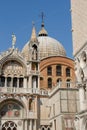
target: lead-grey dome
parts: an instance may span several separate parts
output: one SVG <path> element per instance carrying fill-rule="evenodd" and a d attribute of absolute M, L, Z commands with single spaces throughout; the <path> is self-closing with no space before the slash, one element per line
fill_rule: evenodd
<path fill-rule="evenodd" d="M 66 52 L 64 48 L 60 42 L 53 38 L 49 37 L 47 32 L 44 27 L 44 24 L 42 24 L 42 27 L 39 33 L 37 38 L 39 43 L 39 51 L 40 55 L 39 53 L 40 59 L 46 58 L 52 56 L 64 56 L 65 57 L 66 56 Z M 24 47 L 22 51 L 22 52 L 26 58 L 29 58 L 29 40 L 28 42 Z"/>
<path fill-rule="evenodd" d="M 41 59 L 52 56 L 66 56 L 66 53 L 64 47 L 55 39 L 48 36 L 44 37 L 46 36 L 40 36 L 42 37 L 38 37 L 39 45 L 39 49 L 40 57 Z"/>

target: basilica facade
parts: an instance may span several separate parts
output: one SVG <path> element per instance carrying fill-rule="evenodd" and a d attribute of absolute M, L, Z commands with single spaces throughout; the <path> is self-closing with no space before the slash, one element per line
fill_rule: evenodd
<path fill-rule="evenodd" d="M 31 36 L 28 42 L 26 43 L 21 51 L 20 52 L 18 48 L 15 48 L 16 39 L 16 35 L 12 35 L 12 47 L 1 53 L 0 58 L 0 129 L 3 130 L 20 130 L 18 129 L 25 130 L 73 130 L 74 128 L 74 122 L 75 114 L 78 113 L 79 109 L 79 105 L 78 90 L 76 82 L 76 78 L 74 70 L 74 61 L 71 59 L 67 57 L 66 52 L 63 46 L 60 42 L 53 38 L 48 36 L 48 32 L 46 30 L 44 26 L 44 22 L 42 20 L 41 28 L 37 37 L 35 26 L 33 25 Z"/>

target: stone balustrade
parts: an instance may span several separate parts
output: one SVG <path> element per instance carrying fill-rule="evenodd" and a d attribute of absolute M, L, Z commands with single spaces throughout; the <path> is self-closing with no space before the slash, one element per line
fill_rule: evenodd
<path fill-rule="evenodd" d="M 21 93 L 25 94 L 29 94 L 27 93 L 31 94 L 35 94 L 44 95 L 48 95 L 48 91 L 44 90 L 41 90 L 37 88 L 23 88 L 9 87 L 0 87 L 0 92 L 3 93 L 12 93 L 21 94 L 19 93 L 23 94 Z"/>

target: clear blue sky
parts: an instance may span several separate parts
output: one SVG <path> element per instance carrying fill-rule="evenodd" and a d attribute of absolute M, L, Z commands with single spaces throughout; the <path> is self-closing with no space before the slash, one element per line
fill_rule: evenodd
<path fill-rule="evenodd" d="M 72 40 L 71 27 L 70 4 L 70 0 L 0 0 L 0 52 L 6 50 L 11 47 L 12 43 L 11 45 L 12 38 L 11 36 L 13 31 L 17 38 L 16 47 L 20 49 L 24 48 L 23 47 L 30 38 L 31 34 L 32 26 L 32 21 L 36 22 L 35 23 L 37 33 L 38 33 L 41 27 L 41 18 L 40 16 L 41 12 L 44 12 L 45 16 L 44 23 L 45 23 L 45 27 L 49 35 L 50 36 L 60 41 L 66 50 L 67 54 L 67 56 L 72 58 Z"/>

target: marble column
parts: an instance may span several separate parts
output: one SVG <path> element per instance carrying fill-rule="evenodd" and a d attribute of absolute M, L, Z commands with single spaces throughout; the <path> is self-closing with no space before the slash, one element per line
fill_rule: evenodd
<path fill-rule="evenodd" d="M 83 84 L 79 85 L 79 95 L 80 107 L 80 111 L 86 110 L 85 109 L 85 101 L 84 103 L 85 99 L 85 90 L 83 85 L 81 85 Z"/>
<path fill-rule="evenodd" d="M 28 127 L 27 120 L 25 120 L 25 130 L 28 130 Z"/>
<path fill-rule="evenodd" d="M 26 88 L 27 88 L 27 77 L 24 78 L 24 83 L 23 87 Z"/>
<path fill-rule="evenodd" d="M 7 77 L 5 77 L 5 87 L 7 87 Z"/>
<path fill-rule="evenodd" d="M 10 85 L 11 92 L 14 92 L 13 83 L 13 77 L 11 77 L 11 87 Z"/>
<path fill-rule="evenodd" d="M 11 79 L 11 87 L 13 87 L 13 76 Z"/>
<path fill-rule="evenodd" d="M 19 88 L 19 78 L 17 78 L 17 88 Z"/>
<path fill-rule="evenodd" d="M 40 89 L 40 76 L 38 76 L 38 89 Z"/>
<path fill-rule="evenodd" d="M 29 78 L 29 82 L 28 86 L 31 90 L 32 86 L 32 76 L 30 74 Z"/>
<path fill-rule="evenodd" d="M 29 130 L 32 130 L 32 120 L 30 120 L 30 126 Z"/>
<path fill-rule="evenodd" d="M 34 120 L 34 124 L 33 127 L 34 125 L 34 130 L 37 130 L 37 125 L 36 121 L 38 120 Z"/>

